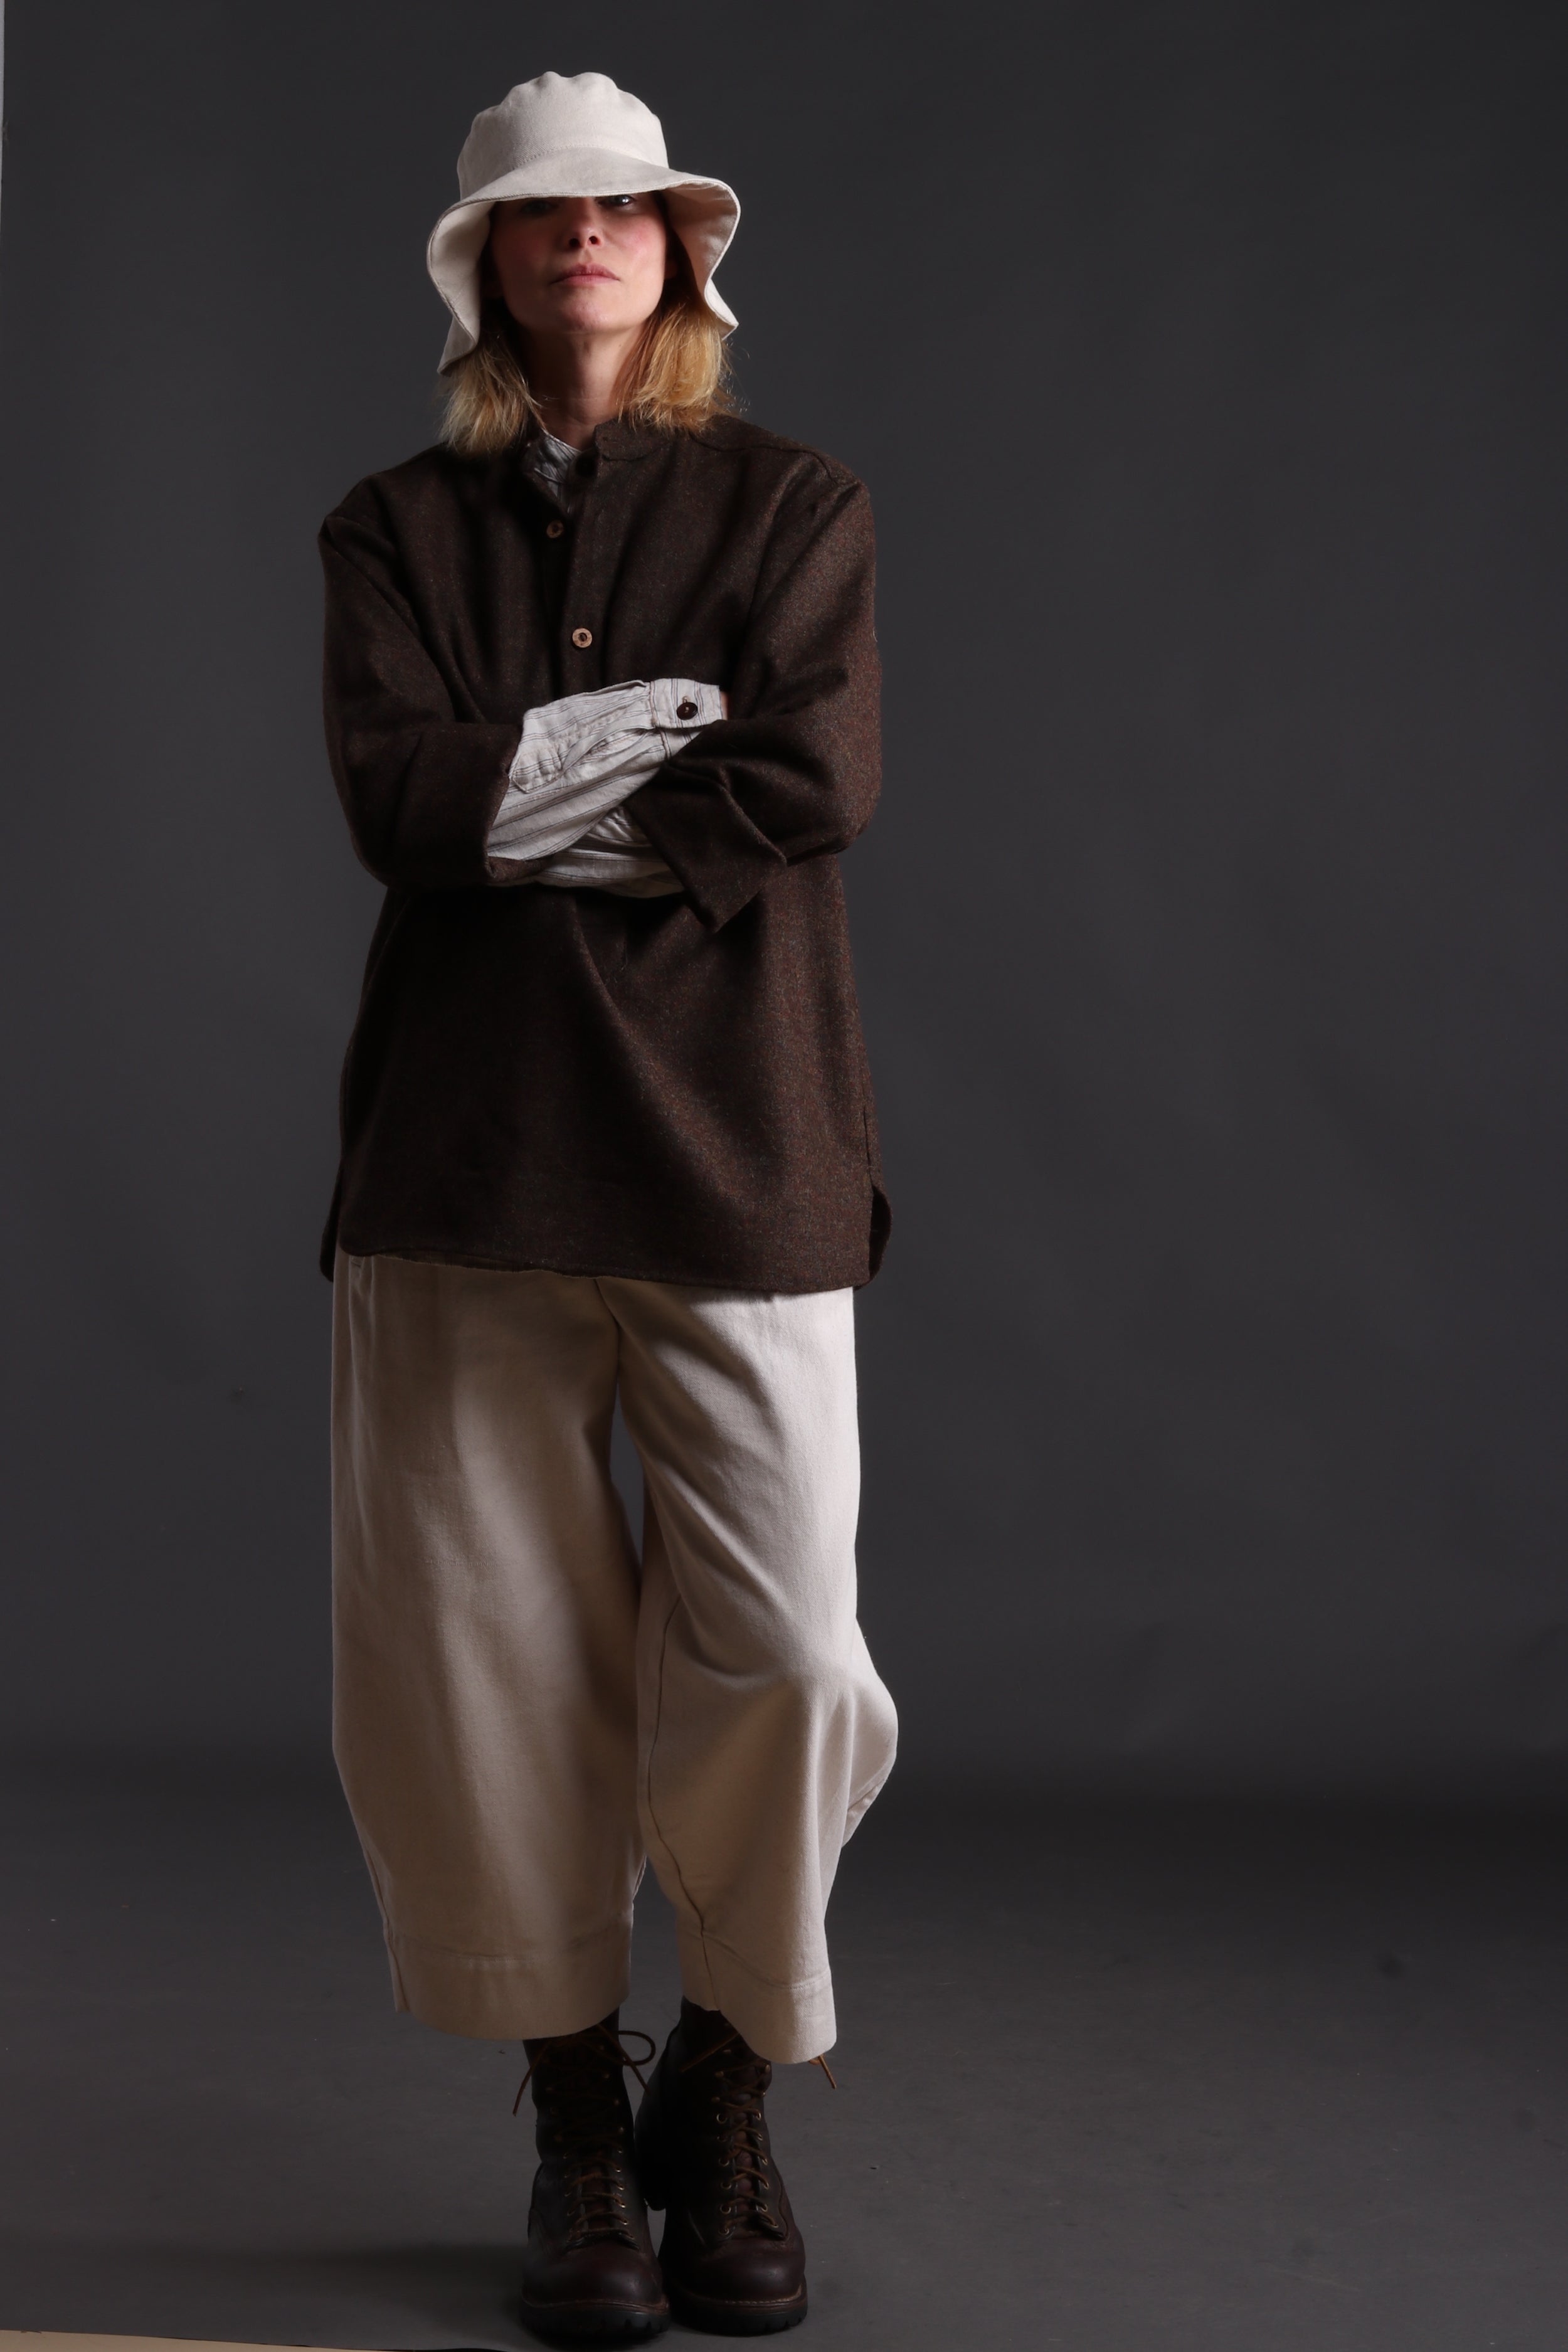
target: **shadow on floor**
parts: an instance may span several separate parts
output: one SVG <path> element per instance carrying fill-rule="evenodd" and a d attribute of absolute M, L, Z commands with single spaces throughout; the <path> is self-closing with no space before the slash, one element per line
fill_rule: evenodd
<path fill-rule="evenodd" d="M 834 2094 L 816 2069 L 786 2070 L 771 2102 L 776 2139 L 812 2252 L 813 2352 L 1562 2352 L 1568 2277 L 1568 1886 L 1560 1822 L 1388 1814 L 1060 1811 L 992 1797 L 935 1803 L 909 1790 L 879 1805 L 847 1852 L 832 1914 L 842 2023 Z M 511 2120 L 518 2049 L 433 2035 L 391 2014 L 374 1911 L 336 1792 L 307 1776 L 119 1768 L 21 1772 L 0 1783 L 4 1880 L 0 2326 L 391 2347 L 521 2347 L 511 2307 L 532 2160 L 526 2120 Z M 662 2032 L 677 1990 L 667 1914 L 653 1899 L 640 1908 L 637 1982 L 626 2021 Z"/>

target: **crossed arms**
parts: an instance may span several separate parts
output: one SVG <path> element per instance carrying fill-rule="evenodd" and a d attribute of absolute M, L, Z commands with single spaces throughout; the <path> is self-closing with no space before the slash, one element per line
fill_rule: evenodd
<path fill-rule="evenodd" d="M 535 706 L 509 723 L 484 717 L 481 690 L 437 645 L 473 644 L 462 578 L 441 531 L 410 579 L 416 522 L 393 511 L 395 477 L 363 483 L 322 527 L 327 593 L 325 705 L 332 771 L 360 859 L 390 887 L 415 891 L 544 882 L 552 887 L 677 887 L 705 928 L 721 928 L 786 866 L 847 847 L 868 821 L 878 792 L 878 665 L 872 625 L 872 542 L 868 504 L 859 484 L 819 477 L 783 500 L 739 639 L 726 656 L 727 716 L 713 685 L 679 677 L 625 683 Z"/>

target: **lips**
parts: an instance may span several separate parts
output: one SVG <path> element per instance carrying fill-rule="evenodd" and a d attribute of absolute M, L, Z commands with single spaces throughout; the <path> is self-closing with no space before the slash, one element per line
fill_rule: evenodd
<path fill-rule="evenodd" d="M 561 283 L 605 281 L 616 282 L 615 274 L 605 268 L 592 267 L 580 267 L 561 274 L 554 282 Z"/>

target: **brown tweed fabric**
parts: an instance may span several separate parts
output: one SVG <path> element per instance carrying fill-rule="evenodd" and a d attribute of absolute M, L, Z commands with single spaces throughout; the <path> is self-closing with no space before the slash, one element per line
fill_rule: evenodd
<path fill-rule="evenodd" d="M 342 1163 L 321 1259 L 330 1274 L 334 1248 L 780 1292 L 864 1284 L 876 1270 L 888 1228 L 837 856 L 868 822 L 879 787 L 878 665 L 872 625 L 873 536 L 865 488 L 818 454 L 730 419 L 693 436 L 601 427 L 567 517 L 511 457 L 471 461 L 433 449 L 359 485 L 325 523 L 327 732 L 334 774 L 360 858 L 388 887 L 342 1083 Z M 604 684 L 687 677 L 727 688 L 731 716 L 694 737 L 626 805 L 684 887 L 681 897 L 639 898 L 529 885 L 485 849 L 527 708 Z"/>

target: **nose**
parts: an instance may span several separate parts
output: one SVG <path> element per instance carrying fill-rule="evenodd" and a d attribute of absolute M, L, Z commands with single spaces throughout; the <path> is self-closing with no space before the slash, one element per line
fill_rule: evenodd
<path fill-rule="evenodd" d="M 589 204 L 581 202 L 566 211 L 563 220 L 563 241 L 569 249 L 585 248 L 596 246 L 602 241 L 595 212 Z"/>

